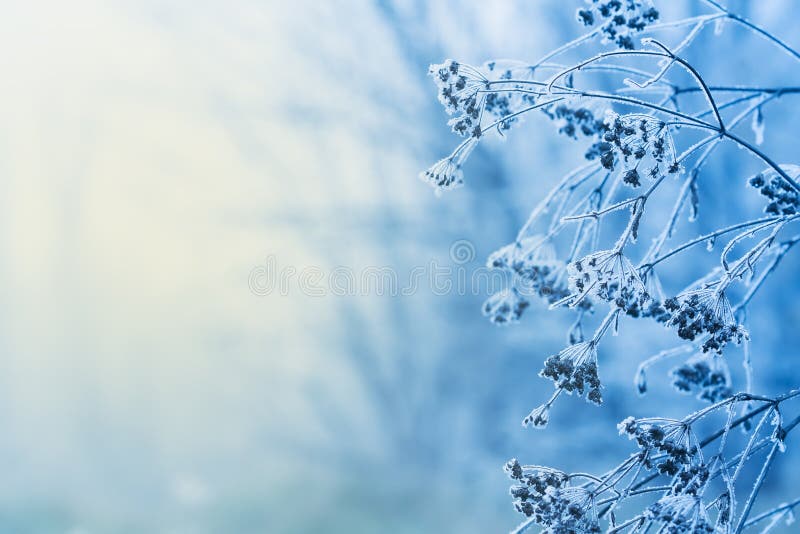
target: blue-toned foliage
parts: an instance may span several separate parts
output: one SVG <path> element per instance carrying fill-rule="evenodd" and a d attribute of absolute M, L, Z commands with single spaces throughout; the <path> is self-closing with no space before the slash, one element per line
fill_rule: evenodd
<path fill-rule="evenodd" d="M 450 154 L 421 175 L 439 192 L 463 185 L 466 158 L 490 135 L 506 136 L 527 115 L 537 110 L 553 122 L 552 134 L 572 139 L 585 162 L 558 182 L 519 231 L 516 240 L 489 256 L 488 266 L 509 272 L 513 286 L 488 298 L 483 311 L 494 323 L 516 323 L 535 299 L 575 315 L 563 350 L 546 358 L 540 376 L 553 382 L 554 390 L 522 423 L 541 430 L 556 416 L 552 408 L 563 393 L 575 394 L 598 406 L 603 403 L 602 345 L 608 335 L 638 336 L 640 321 L 654 321 L 672 332 L 677 345 L 642 361 L 634 381 L 639 394 L 648 392 L 648 367 L 668 358 L 685 357 L 667 376 L 676 390 L 708 404 L 680 420 L 662 417 L 624 419 L 617 428 L 636 445 L 617 466 L 603 474 L 571 473 L 512 460 L 506 465 L 515 509 L 526 517 L 515 533 L 539 526 L 545 533 L 639 533 L 648 532 L 738 534 L 745 531 L 767 532 L 791 521 L 798 496 L 786 495 L 787 502 L 754 515 L 753 508 L 778 453 L 784 452 L 786 438 L 800 422 L 796 402 L 800 389 L 769 396 L 753 392 L 750 347 L 748 305 L 800 238 L 797 228 L 800 166 L 776 163 L 765 137 L 764 109 L 786 100 L 800 88 L 737 76 L 712 83 L 704 77 L 703 66 L 687 59 L 708 27 L 719 33 L 726 24 L 744 29 L 747 39 L 769 43 L 776 54 L 788 53 L 800 71 L 800 54 L 777 37 L 712 0 L 702 0 L 703 13 L 685 19 L 663 20 L 656 3 L 631 0 L 587 0 L 576 16 L 590 31 L 532 63 L 498 60 L 477 67 L 449 59 L 430 68 L 454 132 L 465 138 Z M 735 169 L 755 160 L 765 169 L 756 175 L 729 176 L 732 188 L 753 187 L 763 198 L 760 213 L 732 198 L 723 202 L 730 222 L 682 242 L 675 237 L 686 214 L 690 224 L 702 223 L 701 201 L 705 165 L 716 156 L 728 158 Z M 675 287 L 673 276 L 705 249 L 718 249 L 718 260 L 688 283 Z M 734 383 L 727 363 L 735 347 L 743 347 L 746 383 Z M 718 188 L 709 194 L 723 200 L 728 192 Z M 742 150 L 723 152 L 729 144 Z"/>

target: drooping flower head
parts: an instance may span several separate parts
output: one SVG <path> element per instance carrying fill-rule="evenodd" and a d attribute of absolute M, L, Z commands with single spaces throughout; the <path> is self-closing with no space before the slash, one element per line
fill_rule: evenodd
<path fill-rule="evenodd" d="M 512 275 L 514 286 L 520 294 L 527 297 L 534 296 L 542 297 L 549 302 L 553 302 L 564 297 L 568 294 L 564 275 L 564 262 L 557 259 L 553 246 L 544 236 L 534 235 L 504 246 L 490 255 L 487 261 L 487 267 L 506 271 Z"/>
<path fill-rule="evenodd" d="M 535 262 L 541 259 L 554 260 L 555 255 L 551 245 L 549 245 L 545 236 L 537 235 L 533 235 L 520 239 L 502 247 L 490 254 L 487 260 L 487 267 L 501 269 L 509 271 L 518 272 L 531 262 Z"/>
<path fill-rule="evenodd" d="M 454 132 L 462 136 L 480 136 L 480 116 L 482 111 L 483 99 L 478 92 L 487 85 L 488 79 L 475 67 L 457 62 L 451 59 L 447 59 L 441 64 L 430 65 L 429 72 L 437 86 L 439 99 L 448 114 L 455 116 L 449 123 Z"/>
<path fill-rule="evenodd" d="M 639 274 L 644 283 L 645 289 L 649 299 L 642 308 L 641 313 L 641 317 L 650 317 L 660 323 L 664 323 L 671 317 L 664 307 L 665 298 L 663 288 L 656 272 L 652 268 Z"/>
<path fill-rule="evenodd" d="M 482 310 L 483 314 L 489 318 L 492 323 L 503 325 L 518 322 L 524 310 L 531 304 L 514 288 L 507 288 L 492 295 L 484 302 Z"/>
<path fill-rule="evenodd" d="M 717 531 L 711 521 L 706 510 L 706 505 L 700 497 L 695 495 L 681 494 L 683 495 L 666 495 L 650 506 L 645 514 L 647 518 L 665 526 L 660 531 L 678 534 L 712 534 Z"/>
<path fill-rule="evenodd" d="M 521 466 L 515 458 L 506 463 L 505 470 L 510 478 L 518 483 L 510 488 L 516 510 L 545 528 L 544 532 L 560 533 L 577 532 L 591 534 L 600 533 L 594 496 L 587 488 L 569 486 L 569 475 L 560 471 L 542 466 Z"/>
<path fill-rule="evenodd" d="M 667 326 L 676 328 L 679 336 L 683 339 L 692 340 L 701 335 L 707 335 L 708 339 L 701 345 L 704 352 L 711 351 L 721 352 L 722 348 L 729 342 L 741 343 L 747 335 L 745 328 L 736 321 L 729 301 L 723 290 L 711 287 L 705 287 L 683 292 L 677 296 L 666 300 L 664 306 L 670 317 L 666 322 Z"/>
<path fill-rule="evenodd" d="M 569 305 L 575 306 L 588 296 L 593 296 L 607 302 L 611 302 L 631 315 L 638 316 L 643 306 L 650 298 L 645 287 L 636 269 L 621 251 L 615 249 L 598 251 L 572 263 L 568 267 L 570 288 L 574 297 Z"/>
<path fill-rule="evenodd" d="M 559 133 L 576 140 L 580 136 L 598 139 L 607 131 L 608 127 L 603 119 L 607 109 L 595 101 L 587 101 L 581 98 L 571 97 L 566 103 L 562 102 L 541 109 L 556 124 Z"/>
<path fill-rule="evenodd" d="M 622 181 L 632 187 L 639 187 L 643 177 L 655 179 L 665 173 L 678 173 L 681 167 L 677 164 L 674 142 L 667 123 L 653 116 L 640 114 L 620 115 L 609 110 L 606 116 L 606 130 L 601 140 L 594 144 L 586 154 L 587 159 L 599 158 L 603 167 L 609 170 L 615 170 L 621 162 Z"/>
<path fill-rule="evenodd" d="M 630 416 L 617 425 L 621 435 L 627 435 L 629 439 L 634 440 L 645 455 L 644 465 L 649 469 L 654 468 L 662 473 L 674 476 L 678 473 L 694 467 L 701 463 L 700 453 L 693 433 L 690 426 L 682 421 L 660 418 L 652 418 L 636 419 Z"/>
<path fill-rule="evenodd" d="M 581 396 L 585 395 L 587 400 L 598 405 L 602 404 L 602 398 L 600 390 L 601 385 L 598 374 L 596 342 L 588 341 L 574 344 L 567 347 L 557 354 L 549 357 L 545 362 L 544 367 L 540 372 L 540 376 L 553 380 L 555 387 L 563 390 L 570 394 L 574 392 Z"/>
<path fill-rule="evenodd" d="M 603 41 L 607 43 L 613 43 L 621 49 L 635 49 L 633 37 L 659 18 L 659 12 L 652 6 L 651 2 L 645 2 L 638 0 L 587 0 L 587 6 L 577 10 L 577 20 L 586 26 L 600 25 Z"/>
<path fill-rule="evenodd" d="M 794 215 L 800 212 L 800 197 L 791 185 L 773 169 L 769 168 L 749 179 L 749 185 L 759 190 L 760 194 L 768 200 L 768 204 L 764 207 L 764 212 L 771 215 Z M 784 164 L 779 167 L 794 179 L 800 178 L 800 166 L 789 164 Z"/>
<path fill-rule="evenodd" d="M 546 403 L 539 406 L 533 410 L 523 419 L 522 424 L 524 427 L 531 426 L 538 429 L 542 429 L 546 427 L 549 422 L 550 403 Z"/>
<path fill-rule="evenodd" d="M 690 358 L 683 364 L 674 368 L 670 372 L 673 387 L 684 393 L 695 393 L 698 399 L 713 403 L 717 402 L 732 395 L 730 372 L 724 358 L 720 355 L 715 353 L 699 353 Z"/>
<path fill-rule="evenodd" d="M 462 143 L 452 154 L 440 160 L 419 175 L 420 179 L 426 182 L 434 188 L 437 195 L 441 194 L 444 191 L 455 189 L 463 185 L 463 176 L 462 165 L 474 148 L 476 142 L 476 138 L 471 138 Z"/>

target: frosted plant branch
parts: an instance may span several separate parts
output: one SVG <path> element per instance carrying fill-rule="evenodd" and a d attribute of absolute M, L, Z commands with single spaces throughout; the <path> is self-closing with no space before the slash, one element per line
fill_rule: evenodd
<path fill-rule="evenodd" d="M 449 60 L 430 68 L 453 131 L 464 139 L 451 154 L 421 174 L 439 193 L 462 185 L 466 159 L 489 134 L 516 135 L 523 119 L 537 115 L 553 124 L 554 132 L 578 144 L 586 162 L 564 176 L 533 210 L 512 241 L 489 256 L 487 267 L 507 272 L 512 288 L 490 296 L 482 310 L 494 324 L 517 324 L 534 299 L 571 316 L 566 347 L 546 358 L 539 374 L 555 388 L 522 422 L 526 427 L 545 428 L 564 394 L 578 396 L 595 405 L 603 404 L 602 345 L 608 331 L 625 336 L 629 322 L 648 320 L 662 325 L 681 340 L 679 345 L 642 359 L 634 380 L 638 394 L 646 394 L 649 369 L 669 359 L 683 360 L 668 373 L 678 392 L 694 394 L 706 406 L 680 420 L 662 418 L 626 419 L 618 428 L 638 449 L 607 474 L 567 473 L 549 467 L 521 465 L 513 459 L 505 468 L 515 484 L 511 491 L 516 509 L 527 517 L 515 533 L 539 524 L 546 532 L 679 532 L 738 534 L 763 521 L 775 522 L 795 508 L 797 500 L 750 517 L 771 467 L 800 418 L 783 421 L 784 406 L 800 395 L 796 389 L 775 397 L 754 394 L 747 310 L 798 241 L 797 222 L 800 217 L 800 165 L 777 163 L 765 138 L 764 109 L 800 92 L 800 87 L 762 84 L 748 79 L 708 83 L 701 67 L 688 59 L 705 28 L 730 20 L 799 60 L 800 54 L 774 35 L 711 0 L 702 0 L 711 13 L 673 21 L 660 21 L 660 13 L 649 0 L 589 0 L 577 12 L 578 21 L 591 29 L 533 62 L 496 60 L 477 67 Z M 703 175 L 729 144 L 742 149 L 739 158 L 761 162 L 766 167 L 756 175 L 728 177 L 724 189 L 710 191 L 724 200 L 737 181 L 761 197 L 761 214 L 744 206 L 729 210 L 737 218 L 691 239 L 674 243 L 687 212 L 690 225 L 702 219 L 702 197 L 714 186 Z M 663 285 L 659 273 L 670 273 L 678 263 L 701 266 L 700 243 L 710 252 L 719 246 L 718 261 L 685 287 Z M 745 392 L 737 393 L 727 363 L 730 345 L 744 345 Z M 700 421 L 717 420 L 718 430 L 701 439 L 694 433 Z M 757 476 L 750 481 L 748 465 L 760 462 Z M 745 442 L 731 435 L 732 428 L 744 428 Z M 634 246 L 643 235 L 652 240 L 647 247 Z M 752 136 L 740 126 L 750 120 Z M 716 450 L 703 450 L 717 442 Z"/>

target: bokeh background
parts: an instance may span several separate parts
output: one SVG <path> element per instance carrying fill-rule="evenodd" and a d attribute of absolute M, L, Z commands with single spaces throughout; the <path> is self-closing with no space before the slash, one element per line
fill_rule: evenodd
<path fill-rule="evenodd" d="M 640 335 L 611 342 L 601 361 L 607 404 L 600 410 L 573 398 L 559 403 L 546 433 L 523 429 L 519 422 L 551 387 L 535 375 L 545 357 L 561 348 L 567 317 L 535 306 L 518 326 L 499 330 L 479 314 L 484 294 L 436 294 L 423 284 L 413 295 L 309 296 L 291 286 L 287 294 L 254 295 L 248 278 L 271 257 L 283 268 L 392 266 L 403 280 L 416 265 L 451 264 L 450 244 L 468 238 L 477 253 L 466 267 L 477 268 L 491 251 L 509 241 L 549 185 L 577 162 L 574 145 L 552 134 L 552 126 L 532 118 L 505 141 L 483 143 L 466 167 L 467 187 L 439 199 L 415 176 L 456 144 L 426 74 L 428 64 L 449 57 L 476 64 L 495 57 L 533 60 L 582 31 L 573 18 L 578 1 L 336 1 L 38 1 L 5 3 L 0 23 L 0 424 L 0 532 L 119 533 L 503 532 L 518 524 L 501 467 L 508 458 L 589 471 L 605 469 L 630 450 L 613 428 L 626 415 L 682 414 L 698 404 L 655 383 L 645 400 L 635 397 L 631 380 L 639 360 L 663 347 Z M 752 314 L 758 387 L 767 393 L 798 384 L 793 356 L 800 313 L 789 287 L 796 287 L 797 260 L 788 258 Z M 766 84 L 787 79 L 780 55 L 767 47 L 742 47 L 737 32 L 727 29 L 712 46 L 710 34 L 693 52 L 713 79 L 747 71 Z M 797 46 L 793 1 L 731 2 L 738 9 Z M 785 159 L 797 156 L 792 114 L 766 112 L 767 140 Z M 710 167 L 709 187 L 726 183 L 739 164 L 723 157 Z M 767 489 L 780 498 L 796 464 L 785 464 Z M 704 196 L 709 227 L 731 199 Z M 700 2 L 689 0 L 666 6 L 673 16 L 704 12 Z M 737 201 L 756 208 L 760 201 L 742 187 Z"/>

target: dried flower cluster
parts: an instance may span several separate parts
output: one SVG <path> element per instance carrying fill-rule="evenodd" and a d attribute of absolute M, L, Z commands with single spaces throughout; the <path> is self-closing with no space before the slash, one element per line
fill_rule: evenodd
<path fill-rule="evenodd" d="M 543 112 L 558 125 L 558 132 L 572 138 L 577 140 L 579 135 L 590 138 L 596 137 L 607 131 L 608 127 L 603 120 L 595 117 L 595 112 L 589 108 L 583 107 L 572 107 L 564 103 L 553 106 L 543 108 Z"/>
<path fill-rule="evenodd" d="M 598 405 L 603 403 L 600 388 L 600 381 L 598 377 L 597 353 L 594 341 L 576 343 L 568 347 L 557 354 L 549 357 L 545 362 L 544 367 L 540 372 L 541 376 L 553 380 L 556 387 L 570 394 L 576 392 L 581 396 L 585 395 L 587 400 Z"/>
<path fill-rule="evenodd" d="M 623 166 L 622 181 L 632 187 L 640 187 L 642 175 L 654 181 L 665 171 L 671 174 L 678 172 L 680 167 L 675 159 L 675 151 L 671 134 L 665 122 L 648 115 L 632 114 L 622 116 L 610 112 L 606 119 L 606 130 L 601 141 L 594 144 L 586 155 L 589 160 L 597 156 L 605 169 L 614 170 L 619 161 Z"/>
<path fill-rule="evenodd" d="M 479 119 L 481 111 L 478 99 L 478 91 L 483 88 L 488 80 L 474 67 L 460 64 L 452 60 L 448 60 L 439 65 L 432 65 L 429 72 L 435 81 L 439 90 L 439 100 L 445 108 L 448 114 L 456 116 L 448 122 L 454 132 L 462 136 L 480 136 Z"/>
<path fill-rule="evenodd" d="M 703 288 L 698 290 L 687 291 L 665 301 L 664 307 L 670 314 L 667 325 L 676 328 L 678 334 L 682 339 L 693 340 L 699 336 L 706 335 L 702 348 L 704 352 L 710 350 L 720 352 L 730 340 L 740 344 L 747 334 L 744 328 L 736 322 L 730 304 L 723 290 L 711 288 Z"/>
<path fill-rule="evenodd" d="M 570 286 L 573 291 L 574 299 L 571 303 L 573 306 L 581 301 L 588 295 L 592 295 L 601 300 L 611 303 L 632 315 L 638 315 L 650 298 L 637 270 L 630 261 L 618 250 L 602 250 L 590 254 L 570 264 L 568 268 Z"/>
<path fill-rule="evenodd" d="M 629 417 L 617 425 L 621 435 L 626 435 L 637 443 L 642 452 L 643 464 L 647 469 L 656 469 L 663 474 L 674 475 L 687 466 L 693 466 L 700 449 L 693 444 L 693 437 L 690 426 L 681 421 L 662 419 L 643 419 L 639 420 Z"/>
<path fill-rule="evenodd" d="M 517 510 L 537 523 L 546 527 L 544 532 L 560 533 L 573 532 L 592 534 L 601 532 L 597 521 L 594 499 L 592 493 L 584 488 L 571 486 L 569 477 L 564 472 L 537 466 L 521 466 L 515 458 L 506 463 L 505 469 L 510 478 L 518 483 L 511 487 L 510 493 L 514 499 L 514 505 Z"/>
<path fill-rule="evenodd" d="M 700 353 L 692 357 L 683 364 L 672 369 L 670 373 L 673 387 L 684 393 L 695 393 L 698 399 L 712 403 L 718 402 L 733 395 L 729 370 L 724 358 L 717 354 Z"/>
<path fill-rule="evenodd" d="M 503 270 L 511 276 L 511 287 L 493 295 L 484 303 L 483 312 L 495 324 L 506 324 L 510 322 L 516 322 L 530 303 L 530 297 L 539 297 L 551 303 L 565 297 L 568 293 L 564 279 L 565 265 L 556 258 L 554 249 L 544 236 L 538 235 L 524 238 L 503 247 L 492 254 L 487 261 L 487 268 Z M 498 317 L 497 311 L 502 308 L 497 305 L 502 302 L 508 302 L 516 312 L 506 317 Z"/>
<path fill-rule="evenodd" d="M 800 423 L 800 416 L 787 424 L 780 417 L 782 406 L 800 398 L 800 389 L 775 398 L 757 397 L 743 394 L 728 397 L 681 420 L 658 418 L 644 419 L 626 418 L 618 426 L 621 435 L 626 436 L 636 444 L 638 451 L 607 472 L 599 474 L 569 473 L 543 466 L 522 466 L 515 458 L 506 463 L 505 470 L 514 483 L 510 489 L 516 510 L 527 518 L 514 533 L 522 532 L 534 524 L 542 526 L 541 532 L 578 533 L 603 531 L 601 524 L 608 524 L 607 532 L 661 532 L 695 534 L 699 533 L 722 534 L 737 532 L 773 518 L 773 525 L 800 503 L 800 499 L 773 508 L 748 521 L 748 514 L 762 484 L 765 471 L 744 483 L 751 493 L 738 502 L 734 493 L 743 477 L 742 462 L 762 457 L 766 468 L 774 461 L 776 452 L 781 452 L 786 435 Z M 704 439 L 698 439 L 693 428 L 700 420 L 719 420 L 720 428 Z M 752 420 L 757 420 L 747 440 L 737 445 L 731 432 L 737 426 L 743 426 Z M 627 503 L 637 503 L 638 511 L 622 523 L 616 518 L 616 512 L 625 509 Z M 730 415 L 740 404 L 750 410 L 735 421 Z M 714 454 L 704 454 L 705 449 Z"/>
<path fill-rule="evenodd" d="M 667 532 L 674 533 L 701 534 L 705 533 L 712 534 L 718 531 L 711 522 L 706 511 L 706 503 L 699 497 L 695 495 L 676 495 L 674 496 L 665 496 L 648 508 L 646 519 L 659 524 L 669 525 Z"/>
<path fill-rule="evenodd" d="M 502 290 L 488 298 L 483 306 L 483 312 L 494 324 L 507 324 L 517 322 L 525 309 L 529 306 L 529 301 L 523 298 L 514 287 Z"/>
<path fill-rule="evenodd" d="M 586 26 L 599 24 L 603 37 L 604 42 L 612 42 L 621 48 L 628 49 L 634 49 L 635 45 L 633 36 L 645 29 L 647 25 L 659 19 L 659 13 L 653 6 L 645 6 L 643 2 L 636 0 L 587 0 L 587 7 L 578 9 L 577 14 L 578 20 Z"/>
<path fill-rule="evenodd" d="M 756 189 L 768 200 L 768 204 L 764 208 L 765 213 L 773 215 L 795 215 L 800 209 L 800 197 L 798 197 L 798 192 L 779 175 L 770 168 L 750 178 L 749 184 Z M 783 165 L 780 167 L 794 178 L 800 177 L 800 167 L 793 165 Z"/>

